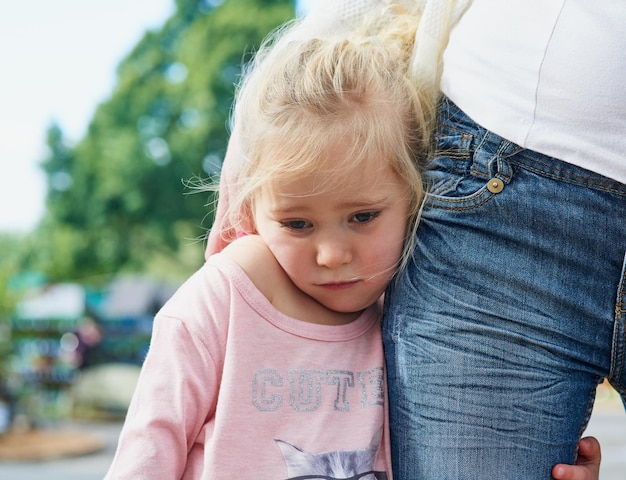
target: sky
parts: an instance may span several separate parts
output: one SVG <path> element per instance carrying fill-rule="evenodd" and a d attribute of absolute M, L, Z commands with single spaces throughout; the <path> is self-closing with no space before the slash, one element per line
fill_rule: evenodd
<path fill-rule="evenodd" d="M 83 136 L 97 105 L 109 97 L 116 82 L 116 67 L 142 37 L 146 30 L 159 29 L 174 11 L 175 0 L 40 0 L 16 1 L 0 0 L 0 231 L 27 232 L 37 224 L 44 212 L 45 180 L 38 164 L 46 157 L 45 135 L 47 130 L 53 121 L 57 122 L 71 141 L 77 141 Z"/>
<path fill-rule="evenodd" d="M 59 124 L 69 142 L 78 142 L 84 135 L 89 122 L 98 104 L 108 99 L 116 83 L 116 69 L 121 60 L 131 51 L 147 30 L 158 30 L 174 12 L 176 0 L 38 0 L 20 1 L 0 0 L 0 232 L 25 233 L 33 229 L 44 214 L 45 178 L 39 165 L 46 157 L 45 133 L 53 121 Z M 308 5 L 320 0 L 299 0 L 299 11 L 307 11 Z"/>

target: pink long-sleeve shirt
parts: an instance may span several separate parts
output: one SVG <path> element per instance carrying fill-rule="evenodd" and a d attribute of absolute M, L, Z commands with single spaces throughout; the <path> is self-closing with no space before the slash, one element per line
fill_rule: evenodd
<path fill-rule="evenodd" d="M 302 476 L 348 478 L 371 471 L 362 480 L 391 478 L 386 415 L 386 393 L 379 307 L 375 304 L 352 323 L 340 326 L 328 326 L 303 322 L 280 313 L 257 289 L 236 263 L 224 254 L 216 254 L 193 276 L 187 281 L 156 316 L 151 345 L 121 434 L 117 451 L 106 479 L 287 479 Z"/>

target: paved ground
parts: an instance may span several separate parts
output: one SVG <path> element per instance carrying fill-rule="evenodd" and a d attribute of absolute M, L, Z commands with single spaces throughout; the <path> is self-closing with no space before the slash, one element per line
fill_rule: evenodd
<path fill-rule="evenodd" d="M 86 431 L 92 433 L 102 439 L 105 444 L 105 448 L 99 452 L 82 456 L 66 458 L 55 460 L 35 462 L 0 462 L 0 480 L 102 480 L 111 461 L 115 448 L 121 425 L 120 423 L 74 423 L 67 425 L 63 425 L 63 429 Z"/>
<path fill-rule="evenodd" d="M 0 463 L 0 480 L 101 480 L 105 473 L 112 458 L 121 424 L 117 423 L 94 424 L 84 423 L 78 423 L 63 427 L 79 429 L 94 433 L 101 437 L 107 446 L 98 453 L 77 457 L 57 460 L 37 462 L 6 462 Z M 615 398 L 607 399 L 599 398 L 598 406 L 594 411 L 587 433 L 596 436 L 601 442 L 603 453 L 602 467 L 600 476 L 601 480 L 626 480 L 626 416 L 621 405 Z"/>

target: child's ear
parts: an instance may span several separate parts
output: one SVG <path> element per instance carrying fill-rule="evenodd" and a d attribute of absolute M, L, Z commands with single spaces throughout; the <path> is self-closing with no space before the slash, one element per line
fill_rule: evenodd
<path fill-rule="evenodd" d="M 237 222 L 236 229 L 237 233 L 242 232 L 248 234 L 253 234 L 257 233 L 254 217 L 253 210 L 253 206 L 248 203 L 243 206 L 239 221 Z"/>
<path fill-rule="evenodd" d="M 237 232 L 243 232 L 247 234 L 252 234 L 257 233 L 255 223 L 252 214 L 248 212 L 241 221 L 237 227 Z"/>

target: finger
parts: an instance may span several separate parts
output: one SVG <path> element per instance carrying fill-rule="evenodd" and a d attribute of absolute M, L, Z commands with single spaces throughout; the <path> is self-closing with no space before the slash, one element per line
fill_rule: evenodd
<path fill-rule="evenodd" d="M 597 463 L 599 467 L 601 459 L 601 449 L 599 441 L 594 437 L 586 437 L 581 439 L 579 443 L 579 459 L 576 464 L 579 464 L 583 462 L 595 464 Z"/>

